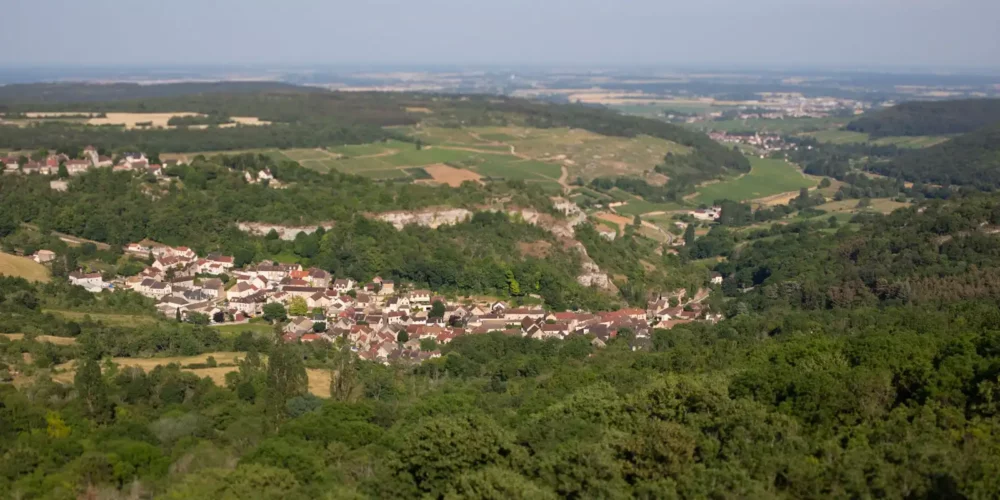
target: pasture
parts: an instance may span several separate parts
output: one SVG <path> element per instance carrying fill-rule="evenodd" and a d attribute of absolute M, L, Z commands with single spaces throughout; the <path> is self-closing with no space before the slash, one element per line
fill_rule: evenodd
<path fill-rule="evenodd" d="M 745 201 L 768 197 L 783 193 L 797 191 L 803 188 L 811 188 L 817 185 L 818 181 L 813 178 L 808 178 L 794 165 L 783 160 L 765 159 L 750 157 L 750 161 L 752 169 L 748 174 L 699 187 L 696 195 L 690 200 L 697 204 L 710 204 L 719 199 L 729 199 L 735 201 Z"/>
<path fill-rule="evenodd" d="M 63 319 L 75 321 L 83 321 L 89 317 L 92 321 L 105 323 L 109 325 L 126 326 L 132 326 L 146 324 L 151 324 L 157 322 L 158 318 L 151 316 L 134 315 L 124 314 L 96 313 L 64 310 L 48 309 L 43 309 L 43 312 L 62 317 Z"/>
<path fill-rule="evenodd" d="M 824 131 L 812 132 L 803 134 L 814 138 L 819 141 L 834 144 L 845 144 L 869 142 L 879 145 L 894 145 L 901 148 L 923 148 L 932 146 L 938 144 L 947 140 L 949 138 L 942 136 L 896 136 L 879 138 L 874 140 L 867 134 L 845 130 L 822 130 Z"/>
<path fill-rule="evenodd" d="M 44 266 L 35 262 L 29 258 L 0 252 L 0 275 L 20 277 L 30 281 L 41 282 L 48 282 L 50 278 L 49 270 Z"/>

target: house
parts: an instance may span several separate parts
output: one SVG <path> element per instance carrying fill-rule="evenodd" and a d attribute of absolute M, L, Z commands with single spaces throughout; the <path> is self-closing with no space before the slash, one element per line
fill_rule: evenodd
<path fill-rule="evenodd" d="M 228 271 L 234 267 L 234 256 L 226 256 L 219 253 L 211 253 L 206 256 L 206 260 L 211 263 L 219 265 L 223 269 Z"/>
<path fill-rule="evenodd" d="M 224 283 L 220 280 L 216 278 L 204 280 L 201 283 L 201 290 L 208 296 L 212 298 L 221 298 L 225 293 Z"/>
<path fill-rule="evenodd" d="M 18 157 L 7 157 L 3 159 L 4 169 L 10 171 L 17 171 L 19 168 Z"/>
<path fill-rule="evenodd" d="M 152 267 L 163 272 L 165 272 L 170 269 L 182 268 L 186 265 L 186 261 L 179 257 L 173 256 L 168 256 L 156 259 L 153 264 Z"/>
<path fill-rule="evenodd" d="M 256 293 L 242 297 L 232 298 L 228 300 L 229 307 L 235 312 L 239 312 L 249 316 L 255 316 L 261 314 L 264 305 L 266 301 L 265 293 L 257 291 Z"/>
<path fill-rule="evenodd" d="M 340 292 L 346 292 L 354 288 L 355 283 L 353 279 L 347 278 L 345 279 L 338 279 L 333 282 L 332 288 Z"/>
<path fill-rule="evenodd" d="M 111 157 L 105 156 L 98 156 L 98 160 L 94 162 L 94 167 L 110 167 L 113 165 L 113 161 Z"/>
<path fill-rule="evenodd" d="M 717 272 L 712 272 L 714 273 L 711 273 L 710 283 L 714 285 L 721 285 L 723 282 L 723 278 L 721 274 Z"/>
<path fill-rule="evenodd" d="M 320 293 L 326 290 L 322 288 L 303 286 L 285 286 L 281 290 L 293 297 L 301 297 L 307 299 L 317 293 Z"/>
<path fill-rule="evenodd" d="M 90 163 L 96 165 L 99 160 L 98 150 L 91 145 L 87 145 L 83 150 L 83 154 Z"/>
<path fill-rule="evenodd" d="M 395 291 L 394 286 L 394 282 L 390 280 L 380 280 L 379 284 L 380 282 L 381 287 L 377 295 L 383 296 L 387 296 L 392 295 Z"/>
<path fill-rule="evenodd" d="M 249 283 L 241 282 L 234 286 L 226 292 L 226 298 L 230 301 L 237 299 L 246 298 L 259 292 L 259 288 Z"/>
<path fill-rule="evenodd" d="M 305 334 L 312 332 L 314 322 L 310 318 L 304 317 L 300 317 L 294 318 L 284 327 L 284 332 L 295 334 L 297 338 Z"/>
<path fill-rule="evenodd" d="M 197 254 L 191 249 L 187 247 L 183 246 L 177 247 L 167 247 L 167 255 L 188 261 L 191 261 L 197 258 Z"/>
<path fill-rule="evenodd" d="M 68 160 L 64 164 L 69 175 L 79 175 L 84 173 L 92 167 L 91 162 L 84 160 Z"/>
<path fill-rule="evenodd" d="M 32 260 L 38 263 L 42 264 L 50 262 L 54 260 L 57 254 L 49 250 L 43 249 L 38 251 L 32 255 Z"/>
<path fill-rule="evenodd" d="M 170 283 L 172 290 L 176 290 L 181 289 L 186 290 L 190 290 L 194 288 L 194 276 L 182 276 L 180 277 L 176 277 L 170 280 Z"/>
<path fill-rule="evenodd" d="M 71 284 L 80 286 L 92 292 L 97 292 L 104 288 L 105 284 L 100 273 L 84 273 L 80 271 L 75 271 L 69 274 L 69 280 Z"/>
<path fill-rule="evenodd" d="M 172 290 L 169 284 L 150 278 L 146 278 L 136 286 L 135 291 L 145 296 L 159 299 L 170 294 Z"/>
<path fill-rule="evenodd" d="M 515 308 L 507 310 L 504 314 L 504 318 L 513 322 L 518 322 L 525 318 L 538 319 L 543 319 L 546 314 L 544 309 L 540 308 Z"/>
<path fill-rule="evenodd" d="M 325 288 L 330 287 L 332 277 L 328 271 L 316 268 L 310 268 L 307 273 L 307 279 L 311 284 L 311 286 Z"/>
<path fill-rule="evenodd" d="M 430 305 L 432 295 L 430 291 L 426 290 L 415 290 L 409 294 L 409 301 L 412 306 L 426 305 Z"/>

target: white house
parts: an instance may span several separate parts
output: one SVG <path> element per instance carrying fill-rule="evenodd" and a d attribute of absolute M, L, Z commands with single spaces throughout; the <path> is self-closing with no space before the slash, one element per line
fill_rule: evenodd
<path fill-rule="evenodd" d="M 100 273 L 84 273 L 79 271 L 75 271 L 69 274 L 69 280 L 71 284 L 80 286 L 92 292 L 98 292 L 104 288 L 105 284 Z"/>

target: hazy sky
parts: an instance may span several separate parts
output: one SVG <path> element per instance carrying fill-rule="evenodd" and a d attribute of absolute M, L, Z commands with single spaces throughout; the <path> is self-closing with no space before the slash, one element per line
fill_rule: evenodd
<path fill-rule="evenodd" d="M 757 65 L 975 67 L 1000 67 L 1000 0 L 388 0 L 0 0 L 0 65 L 104 64 L 216 64 L 220 63 L 303 64 L 369 63 L 540 64 Z"/>

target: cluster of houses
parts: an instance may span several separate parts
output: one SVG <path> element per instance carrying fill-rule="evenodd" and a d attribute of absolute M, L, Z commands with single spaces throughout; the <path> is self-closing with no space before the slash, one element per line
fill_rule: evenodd
<path fill-rule="evenodd" d="M 438 296 L 427 290 L 413 290 L 377 276 L 369 283 L 359 283 L 349 278 L 336 278 L 326 271 L 315 268 L 304 269 L 301 265 L 264 262 L 235 268 L 233 256 L 213 254 L 200 257 L 190 248 L 168 246 L 146 240 L 125 246 L 125 252 L 140 258 L 152 258 L 154 262 L 138 275 L 106 284 L 99 273 L 71 272 L 70 282 L 95 292 L 113 287 L 128 289 L 156 300 L 158 310 L 168 317 L 188 318 L 193 313 L 205 314 L 212 323 L 241 323 L 262 315 L 268 303 L 281 303 L 290 311 L 304 307 L 307 313 L 291 317 L 284 327 L 284 340 L 304 342 L 346 340 L 362 358 L 387 362 L 396 359 L 422 359 L 435 354 L 421 349 L 421 341 L 434 340 L 437 345 L 446 344 L 457 336 L 498 331 L 506 334 L 541 339 L 562 339 L 576 335 L 589 336 L 595 344 L 603 345 L 625 328 L 633 332 L 636 343 L 649 342 L 650 330 L 698 320 L 717 321 L 721 317 L 709 313 L 698 301 L 688 301 L 687 305 L 665 299 L 650 302 L 648 307 L 596 313 L 584 312 L 550 312 L 539 306 L 513 307 L 501 301 L 457 301 Z"/>
<path fill-rule="evenodd" d="M 93 168 L 111 167 L 115 171 L 123 171 L 146 172 L 158 177 L 162 177 L 163 169 L 178 163 L 178 160 L 169 160 L 161 164 L 152 164 L 143 152 L 127 152 L 122 154 L 118 162 L 114 163 L 111 157 L 99 155 L 97 149 L 92 146 L 86 146 L 81 159 L 72 159 L 65 154 L 50 154 L 43 160 L 37 161 L 31 160 L 24 162 L 23 158 L 15 156 L 9 156 L 2 159 L 4 174 L 25 174 L 58 175 L 60 165 L 65 166 L 68 174 L 73 176 L 82 174 Z"/>

